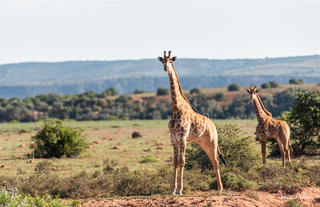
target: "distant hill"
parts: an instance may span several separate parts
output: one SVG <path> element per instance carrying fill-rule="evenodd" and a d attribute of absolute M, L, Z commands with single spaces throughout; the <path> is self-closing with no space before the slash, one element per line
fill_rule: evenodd
<path fill-rule="evenodd" d="M 100 92 L 112 86 L 120 93 L 130 93 L 137 89 L 148 91 L 154 91 L 160 87 L 169 87 L 167 74 L 163 70 L 163 66 L 155 59 L 144 59 L 140 60 L 100 61 L 78 61 L 56 62 L 51 63 L 47 62 L 32 62 L 0 65 L 0 96 L 5 98 L 16 97 L 24 97 L 50 93 L 65 94 L 73 94 L 82 93 L 89 90 Z M 320 55 L 314 55 L 312 56 L 306 56 L 275 58 L 255 59 L 228 59 L 224 60 L 206 59 L 177 59 L 175 66 L 181 82 L 183 89 L 188 89 L 196 87 L 204 87 L 208 88 L 217 87 L 224 87 L 231 83 L 236 83 L 240 85 L 248 85 L 252 83 L 259 84 L 263 82 L 274 80 L 280 83 L 288 83 L 289 78 L 303 79 L 305 83 L 316 82 L 320 82 Z"/>

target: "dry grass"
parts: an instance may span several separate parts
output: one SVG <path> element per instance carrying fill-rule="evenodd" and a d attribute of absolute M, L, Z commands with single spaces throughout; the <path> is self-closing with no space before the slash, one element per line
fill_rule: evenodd
<path fill-rule="evenodd" d="M 106 159 L 116 160 L 119 167 L 127 167 L 132 170 L 142 168 L 153 168 L 165 165 L 171 163 L 172 149 L 167 124 L 169 120 L 140 121 L 136 120 L 134 121 L 88 121 L 84 122 L 66 121 L 64 123 L 69 126 L 83 128 L 85 133 L 88 137 L 91 144 L 87 152 L 77 158 L 49 159 L 52 164 L 52 170 L 59 174 L 75 174 L 85 170 L 89 172 L 104 169 L 103 160 Z M 47 159 L 36 159 L 32 158 L 32 150 L 28 148 L 31 143 L 31 138 L 43 123 L 37 122 L 35 123 L 12 123 L 0 124 L 0 166 L 5 166 L 5 168 L 0 168 L 0 175 L 10 175 L 14 176 L 18 174 L 27 175 L 33 174 L 36 164 Z M 255 128 L 256 120 L 214 120 L 215 125 L 223 125 L 228 123 L 238 125 L 246 134 L 253 135 Z M 140 163 L 141 159 L 146 156 L 153 156 L 159 162 L 152 162 Z M 133 131 L 140 131 L 143 137 L 136 139 L 132 139 L 131 135 Z"/>

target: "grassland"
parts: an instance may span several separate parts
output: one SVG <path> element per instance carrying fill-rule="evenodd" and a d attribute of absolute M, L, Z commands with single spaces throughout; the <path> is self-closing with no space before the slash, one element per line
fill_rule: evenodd
<path fill-rule="evenodd" d="M 153 168 L 171 163 L 172 157 L 172 151 L 167 124 L 169 120 L 155 120 L 151 121 L 139 120 L 133 120 L 131 121 L 87 121 L 83 122 L 69 121 L 65 121 L 64 124 L 70 126 L 83 129 L 84 133 L 88 138 L 91 144 L 89 149 L 83 154 L 77 158 L 47 159 L 36 159 L 32 158 L 32 151 L 29 147 L 31 143 L 31 138 L 41 126 L 43 122 L 27 123 L 6 123 L 0 124 L 1 135 L 0 136 L 0 167 L 0 175 L 10 175 L 15 176 L 18 174 L 28 175 L 33 174 L 36 164 L 45 160 L 52 162 L 53 170 L 60 175 L 68 175 L 84 171 L 90 172 L 104 169 L 103 160 L 110 159 L 117 161 L 119 167 L 127 167 L 130 169 L 149 168 Z M 243 133 L 253 136 L 255 130 L 256 120 L 213 120 L 216 125 L 234 124 L 243 129 Z M 138 131 L 142 134 L 141 138 L 132 139 L 131 135 L 133 131 Z M 153 158 L 151 162 L 140 162 L 146 158 Z"/>

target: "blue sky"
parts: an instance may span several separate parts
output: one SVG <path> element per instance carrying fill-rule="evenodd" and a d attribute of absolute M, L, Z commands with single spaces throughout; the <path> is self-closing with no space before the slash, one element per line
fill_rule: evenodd
<path fill-rule="evenodd" d="M 154 58 L 162 54 L 163 49 L 170 49 L 179 57 L 206 58 L 249 58 L 305 55 L 320 54 L 320 0 L 183 0 L 89 0 L 0 0 L 0 64 L 7 63 L 31 61 L 99 60 L 135 59 L 146 58 Z"/>

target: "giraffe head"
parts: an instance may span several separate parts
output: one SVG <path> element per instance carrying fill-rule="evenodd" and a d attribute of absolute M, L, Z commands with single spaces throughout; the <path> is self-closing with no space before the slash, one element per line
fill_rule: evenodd
<path fill-rule="evenodd" d="M 164 57 L 158 57 L 158 61 L 159 59 L 160 63 L 161 61 L 164 67 L 164 69 L 167 73 L 169 71 L 170 73 L 169 69 L 173 67 L 170 67 L 176 59 L 176 56 L 172 57 L 171 56 L 171 51 L 168 52 L 168 57 L 165 50 L 164 52 Z"/>
<path fill-rule="evenodd" d="M 255 85 L 251 85 L 249 89 L 247 89 L 247 91 L 250 95 L 251 100 L 253 100 L 253 96 L 255 96 L 258 92 L 258 90 Z"/>

